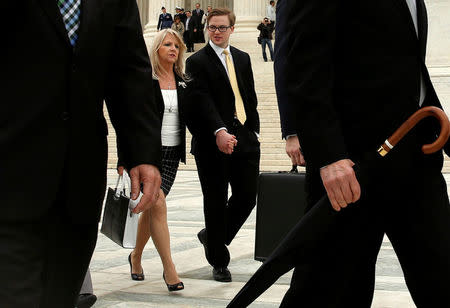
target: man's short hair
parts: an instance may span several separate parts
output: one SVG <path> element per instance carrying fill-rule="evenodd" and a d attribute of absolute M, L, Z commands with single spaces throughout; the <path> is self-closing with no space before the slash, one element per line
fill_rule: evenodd
<path fill-rule="evenodd" d="M 235 25 L 236 17 L 233 11 L 230 10 L 226 8 L 215 8 L 211 10 L 207 17 L 207 23 L 209 24 L 210 19 L 215 16 L 228 16 L 230 22 L 230 26 L 234 26 Z"/>
<path fill-rule="evenodd" d="M 276 2 L 273 0 L 271 0 L 269 4 L 272 4 Z"/>
<path fill-rule="evenodd" d="M 192 11 L 188 10 L 184 12 L 187 13 L 189 12 L 190 14 L 191 12 Z"/>
<path fill-rule="evenodd" d="M 165 8 L 164 5 L 161 9 L 162 10 L 166 9 Z"/>

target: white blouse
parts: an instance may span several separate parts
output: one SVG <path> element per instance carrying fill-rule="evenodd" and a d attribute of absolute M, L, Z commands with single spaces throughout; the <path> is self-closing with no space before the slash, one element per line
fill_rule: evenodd
<path fill-rule="evenodd" d="M 162 95 L 164 102 L 164 112 L 162 124 L 161 136 L 162 146 L 177 146 L 181 144 L 181 133 L 179 117 L 178 103 L 177 90 L 167 90 L 161 89 Z"/>

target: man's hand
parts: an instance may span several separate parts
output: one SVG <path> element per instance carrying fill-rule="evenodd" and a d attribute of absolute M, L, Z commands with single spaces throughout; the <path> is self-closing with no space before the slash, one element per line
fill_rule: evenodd
<path fill-rule="evenodd" d="M 152 165 L 146 164 L 141 164 L 131 169 L 130 173 L 131 185 L 131 197 L 134 201 L 138 198 L 140 190 L 140 184 L 143 183 L 143 195 L 138 205 L 134 208 L 133 213 L 139 213 L 144 211 L 148 209 L 154 205 L 158 199 L 160 190 L 161 182 L 161 177 L 158 168 Z"/>
<path fill-rule="evenodd" d="M 354 171 L 352 167 L 355 165 L 350 159 L 343 159 L 329 165 L 321 169 L 320 173 L 323 183 L 332 206 L 336 211 L 340 211 L 341 208 L 345 208 L 348 204 L 356 202 L 360 198 L 361 190 Z"/>
<path fill-rule="evenodd" d="M 300 145 L 299 140 L 297 136 L 292 136 L 286 139 L 286 152 L 287 154 L 291 159 L 293 165 L 301 166 L 305 166 L 306 164 L 304 157 L 300 149 Z"/>
<path fill-rule="evenodd" d="M 237 145 L 237 141 L 235 136 L 230 134 L 224 130 L 221 130 L 217 132 L 216 137 L 216 143 L 220 151 L 226 154 L 232 154 L 235 145 L 236 146 Z"/>

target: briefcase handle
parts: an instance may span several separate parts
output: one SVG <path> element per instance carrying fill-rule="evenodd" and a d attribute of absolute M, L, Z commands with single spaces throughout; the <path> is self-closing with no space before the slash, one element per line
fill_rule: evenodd
<path fill-rule="evenodd" d="M 129 182 L 125 178 L 129 176 L 128 175 L 125 170 L 124 170 L 122 175 L 119 175 L 115 188 L 115 195 L 117 199 L 118 197 L 119 199 L 120 195 L 126 196 L 126 189 L 128 188 L 129 190 L 131 189 L 129 184 L 128 187 L 125 187 L 127 186 L 125 182 Z"/>

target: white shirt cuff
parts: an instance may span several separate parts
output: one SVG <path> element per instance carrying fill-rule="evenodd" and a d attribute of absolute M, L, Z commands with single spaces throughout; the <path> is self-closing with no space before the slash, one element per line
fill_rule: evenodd
<path fill-rule="evenodd" d="M 219 131 L 223 130 L 227 131 L 226 127 L 222 127 L 218 129 L 214 132 L 215 137 L 216 135 Z"/>

